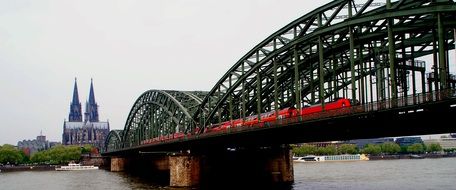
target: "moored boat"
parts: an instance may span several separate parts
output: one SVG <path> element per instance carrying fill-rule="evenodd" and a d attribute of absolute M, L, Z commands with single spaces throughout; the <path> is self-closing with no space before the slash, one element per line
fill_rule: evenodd
<path fill-rule="evenodd" d="M 59 168 L 55 168 L 56 171 L 71 171 L 88 170 L 95 170 L 99 169 L 98 166 L 92 166 L 94 165 L 88 166 L 84 166 L 80 164 L 71 163 L 69 164 L 67 165 L 69 166 L 62 166 Z"/>
<path fill-rule="evenodd" d="M 324 159 L 323 156 L 319 156 L 309 155 L 308 156 L 300 157 L 293 157 L 293 161 L 296 162 L 314 162 L 323 161 L 320 159 Z"/>
<path fill-rule="evenodd" d="M 303 157 L 293 157 L 293 161 L 298 162 L 318 162 L 337 161 L 366 161 L 370 159 L 365 155 L 363 154 L 355 154 L 353 155 L 347 154 L 345 155 L 333 155 L 319 156 L 315 156 L 311 155 Z"/>

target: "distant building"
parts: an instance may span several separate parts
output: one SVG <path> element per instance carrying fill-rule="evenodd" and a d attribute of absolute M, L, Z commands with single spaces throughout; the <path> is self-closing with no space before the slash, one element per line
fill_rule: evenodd
<path fill-rule="evenodd" d="M 317 147 L 321 147 L 334 146 L 338 147 L 343 144 L 341 141 L 327 141 L 325 142 L 317 142 L 303 143 L 303 145 L 309 145 Z"/>
<path fill-rule="evenodd" d="M 100 122 L 98 112 L 98 106 L 95 100 L 93 85 L 93 81 L 91 80 L 89 96 L 85 109 L 84 118 L 82 117 L 81 104 L 79 100 L 78 93 L 77 82 L 75 78 L 73 97 L 70 107 L 69 120 L 64 122 L 63 127 L 62 144 L 67 145 L 92 145 L 96 147 L 100 150 L 104 148 L 104 142 L 106 137 L 110 130 L 109 123 L 108 121 L 104 122 Z"/>
<path fill-rule="evenodd" d="M 51 147 L 49 142 L 46 140 L 46 136 L 42 135 L 42 133 L 40 133 L 40 135 L 35 138 L 37 139 L 31 140 L 27 140 L 19 141 L 17 144 L 18 148 L 22 150 L 26 155 L 30 156 L 39 151 L 46 150 L 50 148 Z"/>
<path fill-rule="evenodd" d="M 360 149 L 364 148 L 367 144 L 382 144 L 388 142 L 394 142 L 394 138 L 377 138 L 373 139 L 362 139 L 346 141 L 345 143 L 350 144 L 356 144 L 356 146 Z"/>
<path fill-rule="evenodd" d="M 60 142 L 49 142 L 49 148 L 51 148 L 55 146 L 62 145 L 62 143 Z"/>
<path fill-rule="evenodd" d="M 423 141 L 421 137 L 398 137 L 400 138 L 396 138 L 396 143 L 400 145 L 401 146 L 409 146 L 413 144 L 419 143 L 423 143 Z"/>
<path fill-rule="evenodd" d="M 443 148 L 441 149 L 452 149 L 456 148 L 456 138 L 455 138 L 451 136 L 443 136 L 443 137 L 436 139 L 428 139 L 424 140 L 424 144 L 426 145 L 435 144 L 441 144 L 439 145 Z"/>

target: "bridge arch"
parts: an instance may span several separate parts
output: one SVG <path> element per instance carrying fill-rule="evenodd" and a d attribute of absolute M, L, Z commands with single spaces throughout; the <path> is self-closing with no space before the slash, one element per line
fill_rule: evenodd
<path fill-rule="evenodd" d="M 314 104 L 320 104 L 324 107 L 325 103 L 344 97 L 363 104 L 410 96 L 416 97 L 421 93 L 450 88 L 449 80 L 453 81 L 453 89 L 456 83 L 456 77 L 449 74 L 449 60 L 448 51 L 455 48 L 456 4 L 450 0 L 404 0 L 382 3 L 372 0 L 335 0 L 295 20 L 270 36 L 252 49 L 229 69 L 209 92 L 188 92 L 164 90 L 150 90 L 144 93 L 137 99 L 130 112 L 123 131 L 109 135 L 106 148 L 127 148 L 140 145 L 142 141 L 157 137 L 171 135 L 175 133 L 190 133 L 197 127 L 207 127 L 213 124 L 289 107 L 299 108 Z M 432 64 L 432 70 L 426 77 L 432 83 L 425 84 L 426 64 Z M 429 63 L 416 59 L 430 54 L 434 60 Z M 121 140 L 120 146 L 117 141 L 119 136 Z"/>
<path fill-rule="evenodd" d="M 121 148 L 122 148 L 122 142 L 123 130 L 111 130 L 108 134 L 105 141 L 105 152 L 109 152 L 117 150 Z"/>
<path fill-rule="evenodd" d="M 455 3 L 449 0 L 436 1 L 430 0 L 403 0 L 381 4 L 372 0 L 335 0 L 299 18 L 273 34 L 256 46 L 239 60 L 235 65 L 228 70 L 206 96 L 193 116 L 201 126 L 209 126 L 213 124 L 254 115 L 291 106 L 299 108 L 312 104 L 324 104 L 339 97 L 344 97 L 363 103 L 392 99 L 413 94 L 427 92 L 424 82 L 425 66 L 423 62 L 415 59 L 430 54 L 434 55 L 434 75 L 437 80 L 435 90 L 448 88 L 449 71 L 448 50 L 454 49 L 454 35 L 456 8 Z M 406 82 L 411 76 L 406 73 L 412 73 L 415 82 L 421 80 L 421 84 L 413 84 L 413 90 L 408 90 L 411 85 Z"/>
<path fill-rule="evenodd" d="M 122 148 L 140 145 L 142 141 L 162 136 L 171 135 L 178 132 L 181 133 L 186 134 L 192 131 L 196 126 L 196 122 L 194 121 L 192 116 L 198 107 L 206 93 L 199 91 L 188 92 L 184 91 L 162 90 L 149 90 L 144 93 L 137 99 L 130 112 L 126 122 L 122 138 Z"/>

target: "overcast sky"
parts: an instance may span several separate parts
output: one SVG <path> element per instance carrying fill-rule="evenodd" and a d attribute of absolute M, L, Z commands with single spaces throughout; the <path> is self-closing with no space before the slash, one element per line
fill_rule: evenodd
<path fill-rule="evenodd" d="M 190 0 L 126 0 L 122 1 L 104 0 L 0 0 L 0 143 L 16 144 L 19 140 L 34 139 L 42 130 L 49 140 L 60 142 L 64 120 L 68 118 L 70 101 L 72 97 L 74 78 L 78 78 L 79 96 L 84 110 L 91 79 L 93 77 L 96 100 L 99 106 L 100 120 L 104 121 L 109 119 L 111 129 L 123 129 L 125 121 L 134 102 L 144 91 L 151 89 L 184 90 L 210 90 L 225 72 L 246 53 L 265 38 L 297 18 L 330 1 L 326 0 L 313 1 L 309 0 L 232 0 L 228 1 Z"/>
<path fill-rule="evenodd" d="M 88 95 L 91 77 L 93 78 L 96 100 L 99 105 L 100 120 L 109 120 L 111 129 L 123 129 L 125 121 L 134 102 L 144 91 L 151 89 L 199 90 L 210 90 L 225 72 L 248 51 L 264 39 L 290 22 L 329 1 L 291 0 L 286 1 L 274 0 L 252 0 L 248 1 L 236 0 L 225 1 L 193 0 L 130 0 L 120 1 L 108 0 L 104 1 L 84 0 L 79 1 L 67 0 L 24 0 L 18 1 L 0 0 L 0 144 L 8 143 L 15 144 L 22 139 L 33 139 L 42 131 L 50 141 L 61 141 L 63 121 L 68 118 L 70 103 L 73 91 L 74 78 L 78 77 L 79 97 L 84 108 Z"/>

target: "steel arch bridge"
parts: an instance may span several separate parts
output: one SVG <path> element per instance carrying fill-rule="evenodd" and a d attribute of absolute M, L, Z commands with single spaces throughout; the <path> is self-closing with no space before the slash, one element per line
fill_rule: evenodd
<path fill-rule="evenodd" d="M 141 141 L 158 137 L 162 137 L 179 133 L 186 134 L 195 128 L 196 124 L 191 116 L 195 113 L 207 92 L 195 91 L 191 92 L 164 90 L 149 90 L 141 95 L 136 101 L 129 114 L 123 131 L 111 131 L 106 140 L 106 146 L 108 151 L 112 148 L 123 148 L 141 145 Z"/>
<path fill-rule="evenodd" d="M 122 142 L 123 130 L 111 130 L 108 134 L 106 138 L 105 144 L 106 152 L 109 152 L 117 150 L 122 148 Z"/>
<path fill-rule="evenodd" d="M 324 108 L 326 103 L 342 97 L 364 104 L 389 100 L 396 100 L 411 96 L 415 97 L 428 92 L 455 88 L 455 77 L 449 73 L 449 50 L 455 49 L 456 5 L 452 0 L 404 0 L 380 2 L 372 0 L 335 0 L 306 14 L 274 33 L 251 50 L 232 66 L 209 92 L 186 92 L 153 90 L 146 92 L 136 101 L 129 115 L 122 135 L 109 135 L 106 146 L 126 148 L 140 145 L 144 140 L 181 133 L 186 134 L 203 133 L 204 129 L 220 123 L 255 116 L 261 121 L 260 114 L 289 107 L 301 108 L 319 103 Z M 426 76 L 426 62 L 416 59 L 427 55 L 432 56 L 432 71 Z M 119 142 L 120 137 L 121 145 L 111 145 Z"/>

